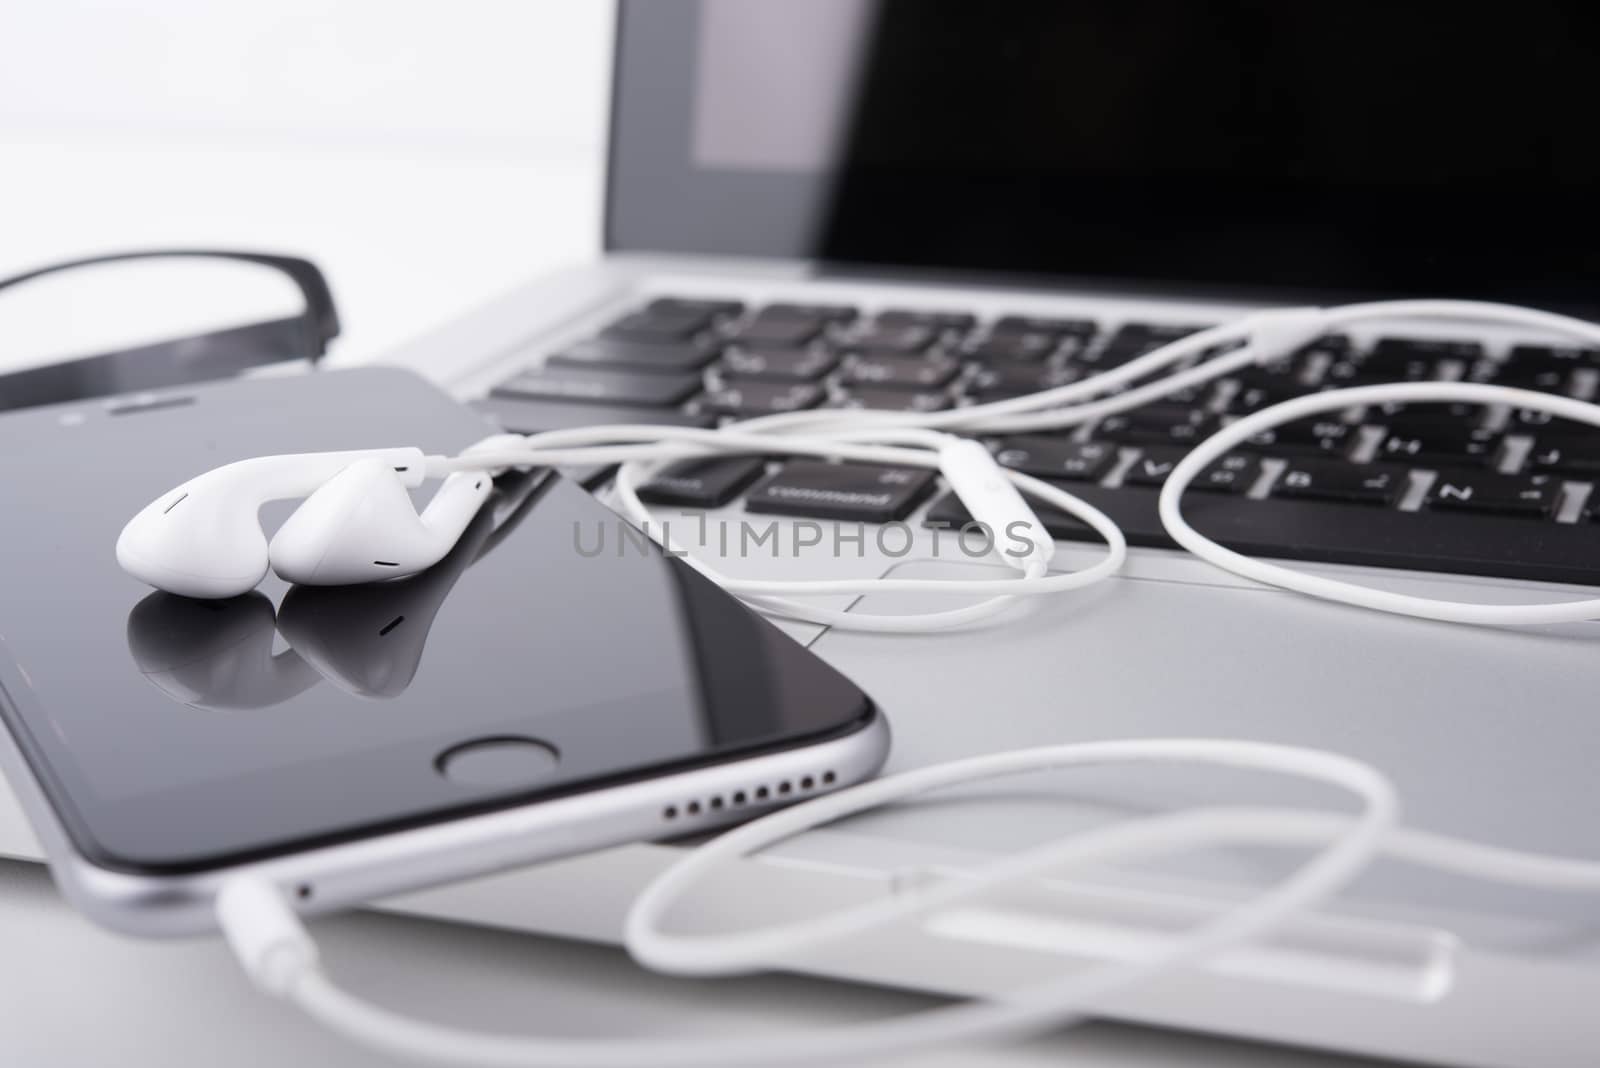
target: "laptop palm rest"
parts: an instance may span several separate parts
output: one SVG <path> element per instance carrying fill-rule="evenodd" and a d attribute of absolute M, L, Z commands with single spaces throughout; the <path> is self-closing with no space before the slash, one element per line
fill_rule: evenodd
<path fill-rule="evenodd" d="M 830 630 L 811 647 L 883 699 L 896 735 L 888 771 L 995 750 L 1095 739 L 1165 736 L 1253 739 L 1329 749 L 1370 761 L 1398 784 L 1406 824 L 1503 846 L 1587 857 L 1600 856 L 1600 826 L 1572 816 L 1592 809 L 1592 755 L 1600 749 L 1600 718 L 1593 715 L 1592 680 L 1600 627 L 1584 623 L 1552 635 L 1401 620 L 1268 589 L 1122 577 L 1090 590 L 1037 601 L 986 627 L 911 639 Z M 981 854 L 1022 849 L 1079 825 L 1197 805 L 1279 805 L 1349 812 L 1353 803 L 1337 791 L 1254 773 L 1199 769 L 1100 768 L 1010 779 L 967 790 L 959 802 L 908 806 L 856 818 L 835 832 L 871 839 L 878 854 L 892 857 L 898 843 Z M 1597 960 L 1592 900 L 1570 895 L 1483 885 L 1384 860 L 1350 889 L 1340 907 L 1375 918 L 1411 920 L 1514 952 L 1527 947 Z M 1160 894 L 1191 882 L 1230 895 L 1258 888 L 1304 859 L 1302 852 L 1239 845 L 1172 859 L 1136 873 L 1139 889 Z M 1001 570 L 981 563 L 916 561 L 891 570 L 898 577 L 993 575 Z M 862 599 L 860 612 L 926 611 L 935 606 L 928 597 L 882 595 Z"/>

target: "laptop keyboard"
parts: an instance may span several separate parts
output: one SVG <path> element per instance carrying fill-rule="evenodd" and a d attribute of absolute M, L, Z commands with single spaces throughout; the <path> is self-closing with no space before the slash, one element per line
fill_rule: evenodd
<path fill-rule="evenodd" d="M 1208 324 L 1128 323 L 1108 332 L 1087 319 L 1005 316 L 986 323 L 970 313 L 885 310 L 869 317 L 846 305 L 774 304 L 751 309 L 736 301 L 663 298 L 625 314 L 591 338 L 568 346 L 499 386 L 478 406 L 507 430 L 528 433 L 613 422 L 708 427 L 727 421 L 821 407 L 927 412 L 1024 395 L 1115 367 Z M 1198 528 L 1239 551 L 1283 558 L 1600 585 L 1600 429 L 1532 414 L 1451 403 L 1359 409 L 1302 420 L 1253 437 L 1195 479 L 1184 512 Z M 1390 337 L 1361 350 L 1340 336 L 1321 339 L 1290 357 L 1071 431 L 986 438 L 1001 464 L 1058 483 L 1106 512 L 1136 545 L 1170 547 L 1154 507 L 1161 483 L 1188 448 L 1234 418 L 1319 390 L 1394 381 L 1442 379 L 1497 383 L 1591 399 L 1600 385 L 1600 350 L 1524 345 L 1493 361 L 1476 341 Z M 904 520 L 932 496 L 925 524 L 959 527 L 968 515 L 929 472 L 869 465 L 723 458 L 679 464 L 640 490 L 647 502 L 716 508 L 742 498 L 749 512 L 866 522 Z M 1046 507 L 1040 517 L 1059 540 L 1098 540 L 1086 524 Z M 590 469 L 584 482 L 595 486 L 606 473 Z"/>

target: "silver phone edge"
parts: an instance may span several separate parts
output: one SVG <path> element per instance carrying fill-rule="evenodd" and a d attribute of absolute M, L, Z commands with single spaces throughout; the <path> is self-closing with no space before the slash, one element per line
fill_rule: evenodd
<path fill-rule="evenodd" d="M 0 728 L 0 763 L 43 847 L 53 879 L 68 902 L 97 924 L 119 933 L 146 938 L 184 937 L 218 932 L 212 906 L 217 892 L 230 879 L 246 876 L 271 882 L 306 916 L 370 903 L 389 896 L 614 846 L 710 831 L 872 777 L 887 760 L 891 733 L 884 713 L 874 705 L 869 720 L 846 735 L 629 783 L 217 869 L 173 875 L 121 872 L 97 865 L 76 849 L 8 729 Z M 755 800 L 764 786 L 767 800 Z"/>

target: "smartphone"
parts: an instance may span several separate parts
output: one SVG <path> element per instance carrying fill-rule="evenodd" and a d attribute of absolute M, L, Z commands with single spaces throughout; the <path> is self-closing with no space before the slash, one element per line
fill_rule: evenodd
<path fill-rule="evenodd" d="M 0 762 L 27 812 L 64 894 L 89 917 L 125 933 L 161 936 L 211 930 L 214 891 L 241 872 L 268 879 L 310 912 L 602 847 L 699 832 L 871 777 L 887 756 L 888 728 L 876 705 L 850 681 L 681 561 L 661 552 L 575 483 L 548 471 L 509 474 L 453 552 L 435 568 L 408 579 L 342 588 L 290 588 L 270 577 L 257 591 L 225 601 L 198 601 L 153 591 L 119 571 L 112 551 L 121 525 L 151 498 L 207 468 L 253 455 L 414 444 L 429 451 L 454 452 L 490 430 L 468 409 L 406 371 L 367 369 L 238 382 L 26 411 L 0 418 L 0 474 L 11 522 L 0 552 Z M 261 512 L 269 535 L 296 504 L 280 501 Z"/>

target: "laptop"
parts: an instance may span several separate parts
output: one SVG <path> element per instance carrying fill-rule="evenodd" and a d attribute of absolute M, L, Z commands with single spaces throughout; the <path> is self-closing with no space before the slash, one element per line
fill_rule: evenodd
<path fill-rule="evenodd" d="M 514 432 L 617 422 L 699 426 L 812 407 L 931 411 L 1030 392 L 1125 363 L 1165 341 L 1262 306 L 1418 295 L 1501 299 L 1592 315 L 1600 273 L 1599 150 L 1582 134 L 1599 96 L 1585 50 L 1600 16 L 1591 6 L 1534 0 L 1511 8 L 1141 0 L 987 4 L 844 0 L 622 0 L 617 27 L 604 255 L 521 288 L 393 354 Z M 962 631 L 911 638 L 784 624 L 878 699 L 895 730 L 890 770 L 1019 746 L 1138 736 L 1225 736 L 1326 747 L 1371 761 L 1399 783 L 1409 824 L 1499 845 L 1600 857 L 1595 808 L 1594 624 L 1495 631 L 1393 618 L 1257 587 L 1176 552 L 1155 519 L 1157 488 L 1186 448 L 1229 419 L 1332 385 L 1428 378 L 1492 381 L 1592 398 L 1600 384 L 1600 354 L 1534 334 L 1398 322 L 1317 341 L 1292 358 L 1076 431 L 988 441 L 1008 465 L 1055 480 L 1112 515 L 1135 547 L 1118 579 Z M 1106 1004 L 1106 1016 L 1273 1042 L 1477 1068 L 1587 1066 L 1600 1046 L 1600 909 L 1584 897 L 1484 886 L 1383 861 L 1336 902 L 1253 947 Z M 1229 545 L 1400 592 L 1491 602 L 1593 596 L 1600 585 L 1600 433 L 1521 412 L 1434 406 L 1349 411 L 1252 439 L 1229 471 L 1195 485 L 1192 508 L 1227 523 Z M 1334 794 L 1247 774 L 1103 771 L 1014 779 L 841 823 L 725 871 L 676 921 L 705 930 L 771 921 L 870 898 L 1072 829 L 1197 803 L 1339 806 Z M 996 994 L 1039 977 L 1127 957 L 1248 895 L 1301 859 L 1291 852 L 1236 847 L 1119 870 L 1062 873 L 784 965 L 810 974 L 946 994 Z M 878 467 L 753 457 L 669 470 L 644 489 L 677 538 L 742 577 L 991 576 L 1003 566 L 959 550 L 960 509 L 934 478 Z M 683 847 L 638 845 L 407 896 L 384 907 L 452 920 L 616 943 L 631 897 Z M 1064 569 L 1095 560 L 1094 534 L 1067 516 L 1046 515 Z M 884 595 L 819 603 L 888 613 L 963 604 L 955 591 L 936 600 Z M 5 843 L 29 852 L 19 821 L 0 811 Z M 604 498 L 609 470 L 567 471 Z"/>

